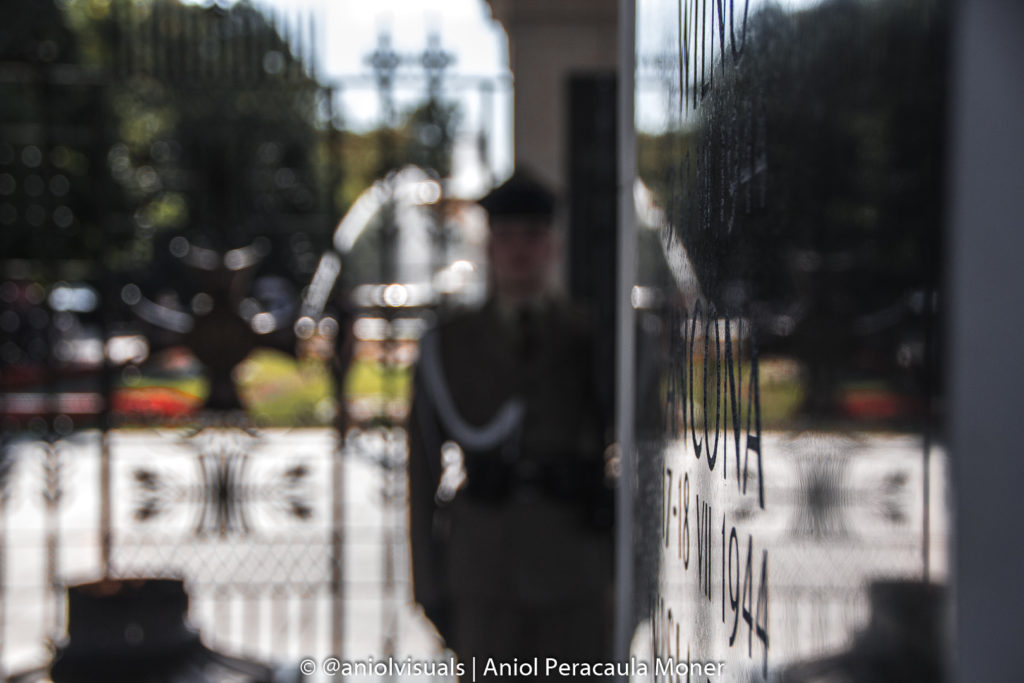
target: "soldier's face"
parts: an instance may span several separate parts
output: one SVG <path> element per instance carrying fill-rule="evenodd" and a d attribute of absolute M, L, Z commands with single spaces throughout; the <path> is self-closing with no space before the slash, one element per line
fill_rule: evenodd
<path fill-rule="evenodd" d="M 495 285 L 499 296 L 518 298 L 533 296 L 541 293 L 548 285 L 552 269 L 558 254 L 557 242 L 550 221 L 523 217 L 502 217 L 492 219 L 489 247 L 489 257 Z"/>

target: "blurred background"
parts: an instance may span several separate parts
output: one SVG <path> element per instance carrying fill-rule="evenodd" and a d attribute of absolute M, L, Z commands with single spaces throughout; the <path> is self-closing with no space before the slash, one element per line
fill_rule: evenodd
<path fill-rule="evenodd" d="M 113 582 L 140 577 L 184 580 L 191 622 L 228 668 L 316 656 L 443 658 L 440 642 L 410 601 L 403 431 L 418 337 L 447 308 L 481 302 L 487 291 L 486 217 L 474 202 L 518 167 L 527 167 L 562 196 L 560 286 L 595 321 L 598 386 L 617 405 L 621 462 L 617 656 L 679 656 L 688 644 L 703 658 L 727 661 L 737 680 L 817 680 L 837 672 L 853 680 L 882 680 L 857 662 L 877 662 L 899 680 L 939 680 L 949 669 L 951 585 L 962 595 L 958 613 L 1011 639 L 1017 536 L 1013 402 L 1020 386 L 1012 310 L 1019 310 L 1015 236 L 1020 130 L 1008 128 L 1021 96 L 1002 82 L 1014 61 L 988 46 L 1022 45 L 992 3 L 931 0 L 715 3 L 696 0 L 425 0 L 331 1 L 5 0 L 0 12 L 0 675 L 43 681 L 69 630 Z M 958 633 L 973 649 L 965 668 L 1020 649 L 973 626 Z M 66 586 L 99 581 L 83 595 L 69 614 Z"/>
<path fill-rule="evenodd" d="M 246 661 L 295 664 L 300 656 L 442 656 L 441 644 L 410 601 L 406 522 L 404 421 L 418 336 L 447 307 L 480 304 L 487 290 L 486 217 L 474 201 L 511 174 L 515 158 L 565 198 L 558 227 L 568 239 L 560 276 L 563 290 L 592 307 L 604 333 L 600 351 L 602 392 L 610 399 L 614 358 L 616 2 L 557 5 L 480 0 L 359 3 L 351 1 L 16 0 L 0 7 L 0 255 L 0 670 L 18 680 L 43 679 L 54 656 L 69 660 L 67 635 L 102 620 L 112 586 L 136 596 L 134 578 L 184 580 L 192 623 L 208 647 Z M 139 589 L 138 597 L 177 604 L 156 582 Z M 506 35 L 509 26 L 520 36 L 518 51 Z M 516 69 L 525 74 L 512 93 Z"/>
<path fill-rule="evenodd" d="M 402 423 L 407 407 L 415 340 L 437 307 L 480 301 L 485 292 L 484 215 L 471 201 L 511 172 L 511 83 L 504 35 L 484 2 L 380 3 L 372 12 L 345 2 L 211 3 L 114 0 L 25 0 L 0 7 L 0 384 L 3 427 L 0 523 L 0 659 L 5 674 L 45 666 L 66 625 L 65 584 L 139 576 L 185 578 L 194 622 L 210 647 L 268 662 L 309 654 L 381 655 L 398 651 L 435 655 L 439 648 L 408 606 Z"/>

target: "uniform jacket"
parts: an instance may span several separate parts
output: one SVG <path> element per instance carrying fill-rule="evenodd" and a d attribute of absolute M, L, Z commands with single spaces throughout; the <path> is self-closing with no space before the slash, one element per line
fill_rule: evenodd
<path fill-rule="evenodd" d="M 409 421 L 410 523 L 415 597 L 421 604 L 431 605 L 460 600 L 508 600 L 548 605 L 561 600 L 597 600 L 611 585 L 611 492 L 603 478 L 605 415 L 597 400 L 591 337 L 584 319 L 563 304 L 547 300 L 523 315 L 505 312 L 492 300 L 476 311 L 457 314 L 424 335 L 415 379 L 413 406 Z M 437 492 L 442 470 L 439 446 L 448 440 L 460 443 L 469 480 L 450 502 L 438 501 Z"/>

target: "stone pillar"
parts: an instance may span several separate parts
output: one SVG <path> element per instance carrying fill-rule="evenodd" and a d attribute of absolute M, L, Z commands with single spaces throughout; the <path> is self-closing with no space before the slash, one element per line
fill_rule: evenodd
<path fill-rule="evenodd" d="M 516 165 L 530 168 L 560 193 L 567 189 L 567 92 L 570 75 L 615 71 L 618 58 L 617 19 L 618 0 L 488 0 L 494 16 L 503 26 L 509 38 L 510 67 L 514 77 L 514 150 Z"/>

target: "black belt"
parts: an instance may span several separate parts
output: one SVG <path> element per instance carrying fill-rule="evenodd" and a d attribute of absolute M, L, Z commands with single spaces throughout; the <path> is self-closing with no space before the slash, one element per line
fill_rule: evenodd
<path fill-rule="evenodd" d="M 606 487 L 603 476 L 603 461 L 598 458 L 566 458 L 560 461 L 541 463 L 524 459 L 508 462 L 493 454 L 473 455 L 467 453 L 465 459 L 467 481 L 462 493 L 476 501 L 500 503 L 516 493 L 535 492 L 550 498 L 566 502 L 586 502 Z"/>

